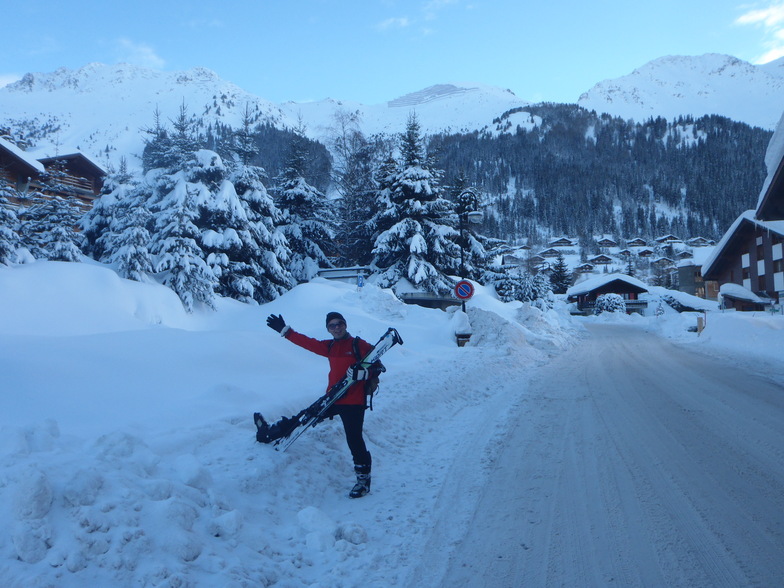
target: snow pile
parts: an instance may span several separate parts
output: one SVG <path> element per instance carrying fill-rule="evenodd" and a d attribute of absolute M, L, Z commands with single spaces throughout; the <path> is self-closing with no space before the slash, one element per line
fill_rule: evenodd
<path fill-rule="evenodd" d="M 582 331 L 563 311 L 543 311 L 519 303 L 503 305 L 481 286 L 463 314 L 403 305 L 390 291 L 318 279 L 298 287 L 272 303 L 259 307 L 219 299 L 217 312 L 187 314 L 169 288 L 123 280 L 102 265 L 40 262 L 0 270 L 0 359 L 5 393 L 0 398 L 0 569 L 5 586 L 149 585 L 160 586 L 224 585 L 229 586 L 390 585 L 403 582 L 411 571 L 449 465 L 469 448 L 491 458 L 496 437 L 503 433 L 510 406 L 519 401 L 530 368 L 571 345 Z M 265 326 L 265 316 L 274 312 L 303 333 L 327 338 L 323 317 L 333 309 L 347 316 L 350 332 L 374 343 L 389 326 L 397 328 L 406 342 L 385 355 L 386 373 L 366 424 L 366 436 L 374 458 L 374 492 L 357 502 L 345 498 L 353 477 L 340 423 L 327 421 L 306 434 L 284 454 L 255 443 L 251 414 L 258 409 L 271 418 L 296 413 L 324 390 L 326 361 L 290 344 Z M 470 501 L 485 478 L 482 467 L 467 476 L 462 500 Z M 455 330 L 468 322 L 474 335 L 466 348 L 456 346 Z"/>
<path fill-rule="evenodd" d="M 24 267 L 0 268 L 0 361 L 4 392 L 0 399 L 0 573 L 7 588 L 107 586 L 415 586 L 423 568 L 441 578 L 441 563 L 421 559 L 433 537 L 438 545 L 453 545 L 463 537 L 513 419 L 530 399 L 538 368 L 586 339 L 585 322 L 611 322 L 669 339 L 679 345 L 754 367 L 767 377 L 784 378 L 779 354 L 784 338 L 784 316 L 765 313 L 676 313 L 670 306 L 658 317 L 614 313 L 574 320 L 560 301 L 546 311 L 519 302 L 503 304 L 481 285 L 465 309 L 446 312 L 405 305 L 386 290 L 318 279 L 298 287 L 266 306 L 251 306 L 219 299 L 217 312 L 186 314 L 168 288 L 122 280 L 100 265 L 36 262 Z M 266 315 L 275 312 L 300 332 L 326 338 L 325 314 L 332 309 L 345 314 L 350 332 L 374 342 L 389 326 L 398 329 L 405 342 L 383 357 L 387 368 L 364 430 L 374 461 L 373 493 L 358 501 L 346 498 L 353 481 L 350 460 L 339 422 L 328 421 L 307 432 L 285 454 L 254 442 L 253 411 L 261 411 L 270 418 L 296 413 L 324 390 L 327 370 L 325 360 L 295 347 L 265 326 Z M 454 332 L 468 321 L 473 335 L 465 347 L 457 347 Z M 552 465 L 531 454 L 532 468 L 548 473 Z M 708 321 L 701 334 L 694 330 L 698 317 Z M 580 570 L 564 570 L 565 576 L 579 578 Z M 562 412 L 551 414 L 563 426 Z"/>

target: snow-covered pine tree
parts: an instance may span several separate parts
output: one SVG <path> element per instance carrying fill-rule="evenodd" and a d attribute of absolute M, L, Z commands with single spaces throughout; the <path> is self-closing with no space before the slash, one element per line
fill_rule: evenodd
<path fill-rule="evenodd" d="M 455 241 L 458 232 L 454 229 L 457 219 L 451 203 L 442 197 L 439 184 L 440 174 L 430 166 L 425 154 L 418 121 L 415 114 L 411 114 L 401 141 L 401 160 L 391 182 L 390 191 L 391 208 L 380 212 L 375 225 L 380 226 L 391 221 L 391 226 L 379 234 L 375 241 L 373 265 L 381 272 L 380 283 L 381 287 L 394 287 L 401 279 L 406 279 L 416 287 L 431 293 L 446 294 L 452 290 L 454 282 L 448 275 L 457 273 L 459 268 L 460 250 Z"/>
<path fill-rule="evenodd" d="M 536 306 L 542 310 L 546 310 L 552 308 L 552 288 L 550 278 L 545 272 L 540 271 L 532 277 L 532 301 Z"/>
<path fill-rule="evenodd" d="M 119 275 L 125 278 L 137 281 L 148 281 L 154 272 L 152 258 L 149 250 L 150 234 L 147 228 L 152 222 L 152 213 L 142 206 L 138 206 L 138 200 L 131 195 L 120 200 L 114 208 L 117 215 L 112 221 L 110 228 L 105 234 L 108 238 L 111 234 L 111 245 L 107 250 L 109 254 L 107 261 L 115 266 Z"/>
<path fill-rule="evenodd" d="M 455 204 L 455 211 L 458 216 L 459 222 L 458 226 L 459 232 L 457 243 L 461 251 L 461 260 L 460 277 L 464 278 L 477 279 L 481 275 L 486 264 L 487 252 L 484 245 L 486 239 L 476 232 L 471 221 L 471 215 L 480 213 L 480 202 L 475 189 L 468 187 L 467 181 L 460 176 L 452 188 L 452 199 Z"/>
<path fill-rule="evenodd" d="M 564 294 L 571 284 L 571 273 L 569 270 L 562 253 L 558 252 L 555 263 L 551 265 L 551 270 L 549 278 L 552 290 L 555 294 Z"/>
<path fill-rule="evenodd" d="M 120 202 L 127 198 L 127 193 L 133 189 L 132 175 L 128 172 L 126 159 L 122 157 L 118 171 L 110 170 L 104 180 L 100 196 L 93 203 L 90 209 L 83 214 L 79 222 L 82 239 L 82 249 L 85 254 L 99 261 L 106 261 L 106 254 L 111 251 L 113 247 L 111 240 L 117 230 L 116 226 L 130 209 L 126 205 L 121 211 L 117 208 Z"/>
<path fill-rule="evenodd" d="M 177 174 L 172 190 L 155 203 L 155 235 L 152 252 L 156 257 L 155 272 L 164 272 L 161 282 L 177 293 L 187 311 L 192 313 L 197 303 L 202 303 L 211 308 L 215 309 L 214 290 L 218 280 L 203 259 L 203 253 L 197 242 L 201 233 L 194 223 L 199 214 L 196 202 L 198 195 L 197 188 L 188 184 L 181 174 Z"/>
<path fill-rule="evenodd" d="M 11 190 L 0 183 L 0 265 L 9 265 L 16 262 L 16 253 L 20 243 L 20 238 L 16 230 L 18 220 L 15 211 L 11 206 L 8 198 L 11 194 Z"/>
<path fill-rule="evenodd" d="M 238 262 L 243 262 L 248 273 L 237 272 L 238 275 L 244 275 L 254 288 L 252 298 L 260 303 L 271 301 L 295 286 L 295 281 L 287 267 L 292 254 L 285 236 L 276 225 L 280 223 L 282 215 L 275 205 L 263 182 L 265 174 L 263 169 L 249 164 L 242 157 L 236 164 L 230 178 L 238 196 L 244 207 L 247 218 L 247 237 L 243 236 L 243 241 L 247 242 L 247 256 L 239 258 Z"/>
<path fill-rule="evenodd" d="M 331 151 L 334 156 L 332 171 L 333 182 L 339 195 L 337 202 L 337 212 L 338 222 L 335 239 L 338 251 L 337 264 L 344 266 L 369 264 L 372 259 L 372 227 L 370 221 L 376 214 L 374 171 L 374 145 L 368 141 L 360 129 L 358 114 L 339 110 L 334 116 L 334 125 L 331 130 Z"/>
<path fill-rule="evenodd" d="M 333 243 L 336 223 L 334 211 L 324 194 L 307 182 L 304 177 L 307 153 L 304 137 L 304 129 L 299 127 L 297 136 L 292 143 L 285 167 L 279 179 L 276 202 L 284 216 L 280 228 L 287 240 L 292 253 L 288 269 L 298 282 L 308 281 L 316 274 L 319 268 L 332 267 L 330 257 L 334 257 L 335 253 Z"/>
<path fill-rule="evenodd" d="M 81 252 L 79 246 L 81 238 L 75 230 L 83 213 L 73 199 L 59 196 L 46 196 L 36 192 L 30 199 L 31 204 L 18 212 L 21 242 L 35 258 L 68 261 L 81 261 Z"/>

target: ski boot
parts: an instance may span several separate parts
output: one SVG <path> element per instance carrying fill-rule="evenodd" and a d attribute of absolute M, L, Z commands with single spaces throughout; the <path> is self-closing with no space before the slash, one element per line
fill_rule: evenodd
<path fill-rule="evenodd" d="M 253 416 L 254 422 L 257 428 L 256 437 L 256 441 L 262 443 L 270 443 L 269 434 L 269 425 L 261 414 L 257 412 Z"/>
<path fill-rule="evenodd" d="M 370 492 L 371 481 L 371 477 L 370 473 L 371 469 L 371 465 L 360 465 L 354 467 L 357 478 L 357 482 L 352 489 L 349 495 L 350 498 L 358 498 L 364 496 Z"/>

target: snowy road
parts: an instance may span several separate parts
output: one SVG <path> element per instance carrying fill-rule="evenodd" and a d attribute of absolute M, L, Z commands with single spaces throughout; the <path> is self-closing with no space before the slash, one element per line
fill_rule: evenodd
<path fill-rule="evenodd" d="M 434 533 L 423 554 L 420 582 L 447 587 L 634 586 L 734 587 L 784 586 L 784 387 L 717 360 L 676 347 L 666 340 L 629 325 L 588 325 L 590 335 L 579 345 L 539 370 L 520 406 L 521 415 L 500 452 L 466 535 L 458 539 Z"/>

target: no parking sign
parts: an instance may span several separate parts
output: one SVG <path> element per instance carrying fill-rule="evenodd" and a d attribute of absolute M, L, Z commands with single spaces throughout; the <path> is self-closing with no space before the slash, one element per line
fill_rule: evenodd
<path fill-rule="evenodd" d="M 469 299 L 473 296 L 474 292 L 474 286 L 470 281 L 466 280 L 460 280 L 456 285 L 454 290 L 455 296 L 459 299 L 464 301 Z"/>

